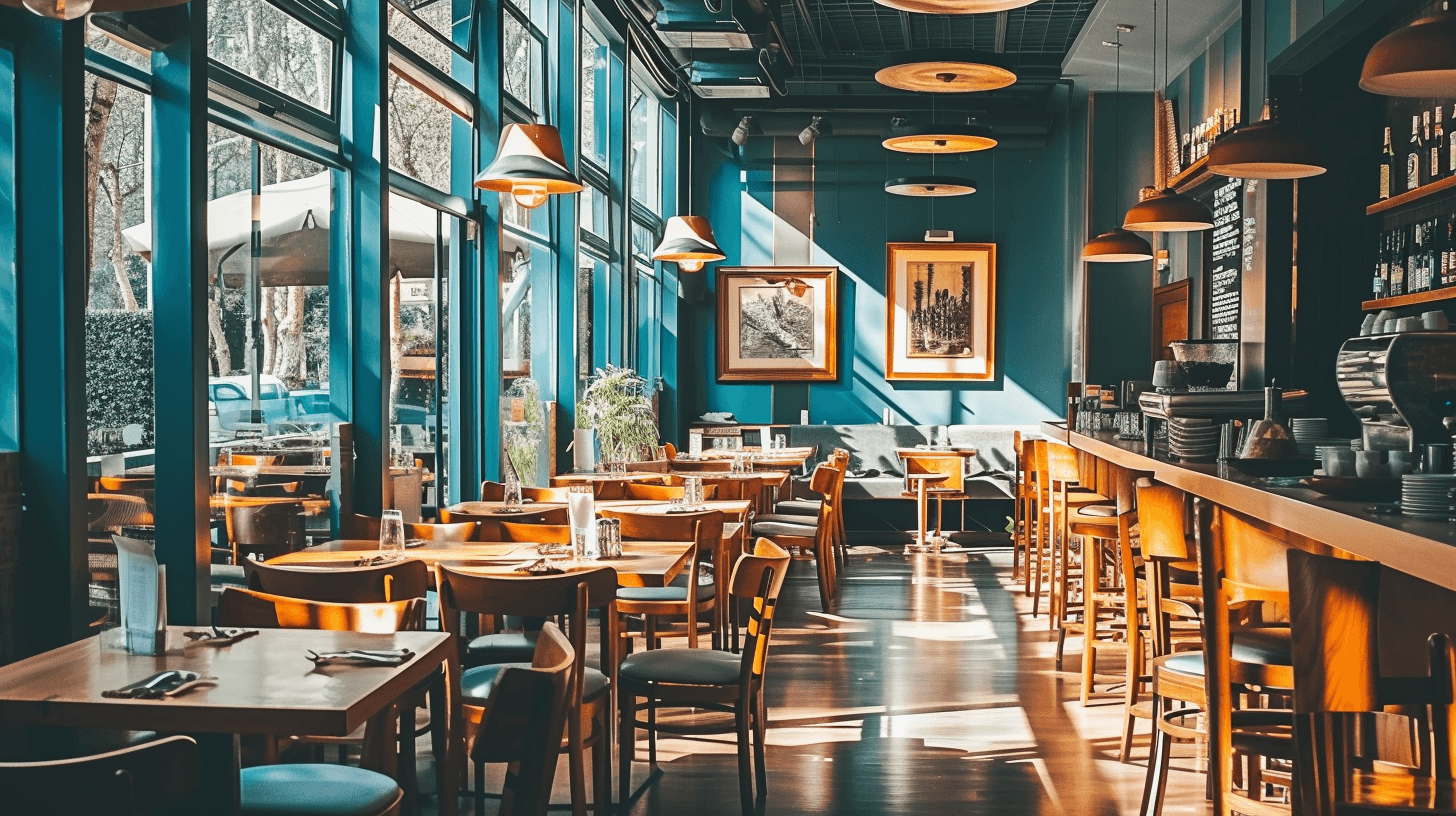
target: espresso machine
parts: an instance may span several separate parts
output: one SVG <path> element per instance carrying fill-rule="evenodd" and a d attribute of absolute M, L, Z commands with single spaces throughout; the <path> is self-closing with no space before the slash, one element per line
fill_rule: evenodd
<path fill-rule="evenodd" d="M 1345 341 L 1337 357 L 1336 376 L 1339 389 L 1348 406 L 1361 421 L 1363 445 L 1366 450 L 1419 450 L 1423 444 L 1449 443 L 1456 428 L 1456 332 L 1411 332 L 1357 337 Z"/>

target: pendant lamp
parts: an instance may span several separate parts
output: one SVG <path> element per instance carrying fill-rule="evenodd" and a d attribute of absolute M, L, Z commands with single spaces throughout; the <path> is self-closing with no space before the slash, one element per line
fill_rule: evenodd
<path fill-rule="evenodd" d="M 1036 0 L 875 0 L 881 5 L 903 11 L 928 14 L 962 15 L 994 13 L 1022 8 L 1032 4 Z"/>
<path fill-rule="evenodd" d="M 1155 187 L 1142 188 L 1138 202 L 1126 214 L 1122 229 L 1137 232 L 1190 232 L 1211 229 L 1213 225 L 1213 212 L 1202 202 L 1176 192 L 1167 186 L 1167 168 L 1165 156 L 1159 154 L 1155 160 Z M 1157 79 L 1157 5 L 1154 1 L 1154 75 Z M 1165 11 L 1164 35 L 1168 33 L 1167 15 Z M 1161 83 L 1164 88 L 1167 84 L 1166 76 Z"/>
<path fill-rule="evenodd" d="M 976 124 L 933 123 L 921 125 L 906 125 L 892 126 L 890 133 L 883 140 L 882 147 L 899 152 L 923 154 L 946 154 L 972 152 L 993 148 L 999 143 L 988 126 Z"/>
<path fill-rule="evenodd" d="M 518 204 L 528 209 L 540 206 L 552 194 L 573 194 L 582 191 L 583 185 L 566 166 L 559 132 L 553 126 L 510 124 L 503 130 L 497 154 L 493 162 L 476 177 L 474 186 L 487 190 L 511 193 Z"/>
<path fill-rule="evenodd" d="M 1142 232 L 1190 232 L 1211 229 L 1213 225 L 1213 212 L 1202 202 L 1167 188 L 1160 190 L 1150 187 L 1141 190 L 1140 201 L 1126 213 L 1123 230 Z"/>
<path fill-rule="evenodd" d="M 18 8 L 23 7 L 40 16 L 60 20 L 70 20 L 79 18 L 91 12 L 99 13 L 112 12 L 139 11 L 179 5 L 188 0 L 0 0 L 0 5 Z"/>
<path fill-rule="evenodd" d="M 654 251 L 652 257 L 654 261 L 675 262 L 683 272 L 696 272 L 701 270 L 706 262 L 723 260 L 726 256 L 716 242 L 711 226 L 704 216 L 671 216 L 665 227 L 663 239 Z"/>
<path fill-rule="evenodd" d="M 1323 164 L 1317 144 L 1296 127 L 1282 123 L 1277 117 L 1277 106 L 1266 99 L 1262 118 L 1257 122 L 1235 128 L 1213 144 L 1208 153 L 1208 168 L 1210 172 L 1234 178 L 1257 179 L 1298 179 L 1324 174 L 1327 169 Z"/>
<path fill-rule="evenodd" d="M 1151 260 L 1153 256 L 1152 246 L 1146 240 L 1135 234 L 1119 227 L 1100 235 L 1084 244 L 1082 255 L 1083 260 L 1089 262 L 1134 262 Z M 1132 26 L 1118 25 L 1116 44 L 1109 44 L 1117 50 L 1115 102 L 1120 95 L 1121 34 L 1132 30 Z M 1115 114 L 1116 122 L 1115 168 L 1114 181 L 1121 181 L 1121 118 Z"/>
<path fill-rule="evenodd" d="M 977 182 L 969 178 L 941 175 L 899 177 L 886 182 L 885 192 L 897 195 L 919 197 L 950 197 L 974 194 L 977 190 Z"/>
<path fill-rule="evenodd" d="M 875 80 L 885 86 L 913 92 L 948 93 L 959 93 L 994 90 L 1010 86 L 1018 80 L 998 54 L 957 48 L 931 48 L 890 53 L 877 66 Z"/>
<path fill-rule="evenodd" d="M 1116 228 L 1100 235 L 1085 244 L 1082 253 L 1082 259 L 1091 262 L 1135 262 L 1152 260 L 1153 254 L 1152 248 L 1149 242 L 1136 234 L 1121 228 Z"/>
<path fill-rule="evenodd" d="M 1402 97 L 1444 97 L 1456 95 L 1456 16 L 1443 3 L 1443 10 L 1419 20 L 1380 39 L 1366 57 L 1359 83 L 1360 89 L 1377 94 Z"/>

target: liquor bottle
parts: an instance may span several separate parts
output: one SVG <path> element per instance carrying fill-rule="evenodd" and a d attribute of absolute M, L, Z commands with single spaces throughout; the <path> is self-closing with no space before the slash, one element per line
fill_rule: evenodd
<path fill-rule="evenodd" d="M 1453 127 L 1447 136 L 1448 152 L 1448 164 L 1447 169 L 1448 173 L 1456 173 L 1456 107 L 1453 107 Z"/>
<path fill-rule="evenodd" d="M 1432 144 L 1431 111 L 1422 111 L 1422 134 L 1421 143 L 1423 147 L 1427 147 Z M 1435 179 L 1423 167 L 1422 174 L 1422 183 L 1428 183 Z M 1424 165 L 1426 160 L 1423 155 L 1422 162 Z"/>
<path fill-rule="evenodd" d="M 1433 181 L 1444 176 L 1441 154 L 1445 141 L 1443 123 L 1443 108 L 1439 104 L 1434 111 L 1434 121 L 1430 146 L 1431 158 L 1430 164 L 1431 168 L 1431 180 Z"/>
<path fill-rule="evenodd" d="M 1447 215 L 1446 220 L 1446 237 L 1442 255 L 1442 287 L 1456 284 L 1456 257 L 1452 257 L 1456 254 L 1456 215 Z"/>
<path fill-rule="evenodd" d="M 1388 126 L 1385 130 L 1379 180 L 1379 198 L 1382 200 L 1390 198 L 1391 194 L 1392 180 L 1395 164 L 1395 158 L 1391 138 L 1391 130 Z"/>
<path fill-rule="evenodd" d="M 1385 233 L 1381 233 L 1377 246 L 1377 254 L 1372 283 L 1372 298 L 1379 299 L 1383 297 L 1384 280 L 1387 273 L 1387 267 L 1385 249 L 1387 237 Z"/>
<path fill-rule="evenodd" d="M 1406 243 L 1406 236 L 1403 229 L 1394 238 L 1395 243 L 1391 271 L 1391 283 L 1390 296 L 1397 296 L 1405 294 L 1406 263 L 1405 251 Z"/>
<path fill-rule="evenodd" d="M 1407 175 L 1406 182 L 1406 191 L 1416 190 L 1420 185 L 1420 167 L 1421 161 L 1420 156 L 1422 151 L 1419 115 L 1412 115 L 1412 125 L 1406 171 Z"/>

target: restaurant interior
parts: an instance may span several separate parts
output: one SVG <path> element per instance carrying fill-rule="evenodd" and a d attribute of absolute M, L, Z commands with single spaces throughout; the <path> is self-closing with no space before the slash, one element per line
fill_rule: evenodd
<path fill-rule="evenodd" d="M 1456 809 L 1456 12 L 1433 0 L 0 0 L 0 813 L 301 816 L 1015 813 L 1036 816 L 1386 816 Z"/>

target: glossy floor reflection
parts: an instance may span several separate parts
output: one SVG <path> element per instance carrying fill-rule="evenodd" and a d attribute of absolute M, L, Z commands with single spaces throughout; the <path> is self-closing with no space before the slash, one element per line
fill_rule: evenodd
<path fill-rule="evenodd" d="M 1030 619 L 1028 602 L 1011 583 L 1006 550 L 937 557 L 910 557 L 860 547 L 845 572 L 839 605 L 833 614 L 820 613 L 811 565 L 797 562 L 786 587 L 769 667 L 768 791 L 764 814 L 898 814 L 959 813 L 1135 815 L 1145 773 L 1146 723 L 1142 723 L 1132 764 L 1118 764 L 1114 755 L 1122 708 L 1119 700 L 1084 708 L 1076 701 L 1080 643 L 1070 640 L 1065 674 L 1052 671 L 1052 641 L 1044 618 Z M 659 743 L 661 775 L 643 789 L 629 812 L 637 816 L 738 814 L 736 760 L 731 738 L 665 739 Z M 1208 813 L 1191 748 L 1171 778 L 1166 815 Z M 646 778 L 646 765 L 640 762 L 633 774 L 639 786 Z"/>

